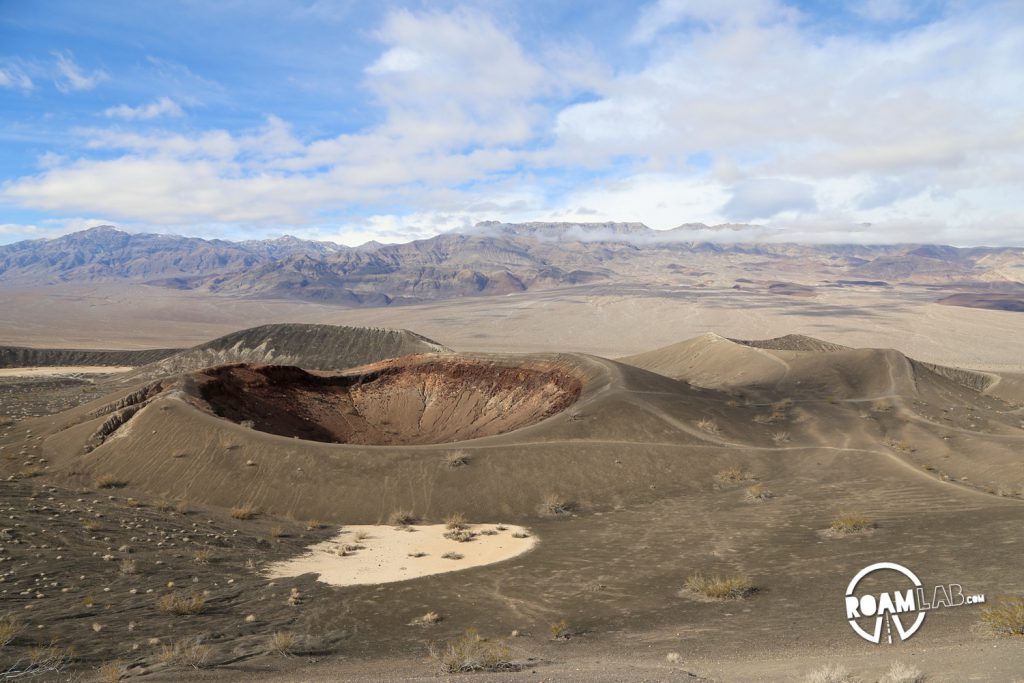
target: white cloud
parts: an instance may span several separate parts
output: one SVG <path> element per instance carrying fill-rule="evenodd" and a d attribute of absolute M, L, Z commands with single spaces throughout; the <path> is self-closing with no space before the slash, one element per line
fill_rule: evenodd
<path fill-rule="evenodd" d="M 34 88 L 34 84 L 30 77 L 19 67 L 14 65 L 9 65 L 4 67 L 0 67 L 0 88 L 9 88 L 29 91 Z"/>
<path fill-rule="evenodd" d="M 731 188 L 732 196 L 722 209 L 730 221 L 745 222 L 774 217 L 783 212 L 809 213 L 816 211 L 818 207 L 815 198 L 815 188 L 810 184 L 790 180 L 774 178 L 754 178 L 740 182 Z"/>
<path fill-rule="evenodd" d="M 1020 241 L 1024 169 L 1024 8 L 1018 3 L 952 6 L 949 16 L 892 34 L 824 34 L 794 8 L 775 1 L 704 3 L 665 0 L 651 4 L 638 16 L 631 49 L 643 57 L 629 66 L 604 64 L 599 48 L 572 43 L 526 49 L 506 26 L 477 10 L 389 13 L 378 32 L 381 53 L 365 67 L 362 84 L 380 110 L 376 123 L 355 131 L 303 139 L 285 120 L 271 116 L 255 130 L 136 130 L 128 126 L 79 130 L 85 149 L 47 158 L 37 174 L 0 185 L 0 202 L 56 212 L 94 213 L 146 224 L 270 226 L 288 223 L 317 232 L 332 215 L 359 239 L 419 236 L 481 220 L 639 220 L 661 229 L 692 221 L 759 220 L 799 238 L 831 240 L 845 229 L 860 241 L 935 234 L 947 241 Z M 185 100 L 171 88 L 168 97 L 140 107 L 114 107 L 107 115 L 129 121 L 170 114 Z"/>
<path fill-rule="evenodd" d="M 109 78 L 108 73 L 98 69 L 88 73 L 77 64 L 69 51 L 52 53 L 56 60 L 56 67 L 57 75 L 55 79 L 55 85 L 61 92 L 84 91 L 93 89 L 101 82 Z"/>
<path fill-rule="evenodd" d="M 147 120 L 163 116 L 177 117 L 183 116 L 184 112 L 178 103 L 168 97 L 162 97 L 157 100 L 148 104 L 132 107 L 128 105 L 121 105 L 104 110 L 104 115 L 111 118 L 119 118 L 127 120 Z"/>

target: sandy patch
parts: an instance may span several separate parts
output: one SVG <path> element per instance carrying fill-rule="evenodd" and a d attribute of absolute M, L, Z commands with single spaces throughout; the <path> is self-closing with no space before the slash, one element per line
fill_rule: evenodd
<path fill-rule="evenodd" d="M 0 368 L 0 377 L 38 377 L 63 376 L 77 374 L 114 374 L 135 369 L 131 366 L 46 366 L 42 367 Z"/>
<path fill-rule="evenodd" d="M 516 538 L 513 534 L 529 534 L 522 526 L 483 524 L 467 525 L 467 530 L 476 534 L 471 541 L 461 542 L 445 538 L 444 534 L 449 531 L 443 524 L 418 526 L 398 527 L 379 525 L 353 525 L 344 527 L 333 539 L 311 546 L 308 553 L 292 559 L 271 564 L 266 573 L 271 578 L 295 577 L 306 573 L 318 573 L 320 581 L 336 586 L 376 584 L 400 581 L 435 574 L 461 570 L 507 560 L 531 549 L 536 543 L 535 537 Z M 457 553 L 462 559 L 449 559 L 442 556 L 448 553 Z"/>

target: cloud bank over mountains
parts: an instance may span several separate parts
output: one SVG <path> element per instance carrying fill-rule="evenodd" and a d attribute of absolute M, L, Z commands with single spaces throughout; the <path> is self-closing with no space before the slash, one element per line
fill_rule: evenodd
<path fill-rule="evenodd" d="M 8 168 L 0 186 L 0 204 L 18 220 L 0 218 L 0 240 L 72 230 L 85 215 L 140 229 L 165 228 L 202 235 L 255 236 L 284 232 L 351 243 L 411 239 L 488 220 L 636 220 L 661 229 L 687 222 L 753 222 L 803 241 L 936 242 L 962 244 L 1024 244 L 1024 7 L 1017 3 L 924 4 L 868 0 L 832 13 L 770 0 L 706 3 L 660 0 L 626 14 L 629 24 L 598 27 L 574 16 L 562 20 L 579 28 L 567 34 L 522 12 L 464 5 L 429 11 L 396 7 L 372 18 L 345 16 L 341 23 L 317 20 L 323 32 L 361 30 L 368 49 L 351 57 L 350 76 L 318 84 L 339 88 L 350 111 L 324 111 L 312 125 L 287 107 L 259 113 L 259 125 L 230 125 L 222 109 L 245 106 L 245 94 L 218 80 L 215 65 L 182 65 L 176 76 L 203 79 L 188 102 L 177 92 L 136 92 L 133 100 L 107 105 L 60 134 L 66 144 L 39 151 L 35 168 Z M 122 78 L 119 63 L 55 48 L 48 57 L 53 87 L 65 98 L 94 96 Z M 43 61 L 0 54 L 0 94 L 31 114 L 33 97 L 44 97 Z M 169 62 L 153 56 L 147 68 L 167 70 Z M 298 77 L 284 70 L 282 96 Z"/>

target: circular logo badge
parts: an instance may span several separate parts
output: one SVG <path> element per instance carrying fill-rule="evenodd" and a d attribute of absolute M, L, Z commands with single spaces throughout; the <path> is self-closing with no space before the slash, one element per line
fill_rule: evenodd
<path fill-rule="evenodd" d="M 917 589 L 923 585 L 918 577 L 904 566 L 890 562 L 881 562 L 867 566 L 855 575 L 848 585 L 845 600 L 848 621 L 855 632 L 867 641 L 877 644 L 881 642 L 883 635 L 883 622 L 886 626 L 885 636 L 888 643 L 893 644 L 893 629 L 900 641 L 908 639 L 921 627 L 927 613 L 919 608 Z M 894 586 L 888 591 L 875 594 L 869 593 L 857 594 L 857 587 L 865 577 L 880 571 L 892 571 L 902 575 L 901 586 Z M 869 631 L 862 627 L 861 622 L 869 622 L 873 619 L 873 628 Z M 909 627 L 905 627 L 904 622 L 913 620 Z"/>

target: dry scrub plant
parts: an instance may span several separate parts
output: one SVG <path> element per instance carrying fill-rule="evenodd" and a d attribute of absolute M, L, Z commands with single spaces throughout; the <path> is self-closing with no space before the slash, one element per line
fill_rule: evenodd
<path fill-rule="evenodd" d="M 230 510 L 230 516 L 235 519 L 242 520 L 250 520 L 257 516 L 258 512 L 254 506 L 250 505 L 243 505 L 241 506 L 235 507 Z"/>
<path fill-rule="evenodd" d="M 445 464 L 450 468 L 457 468 L 465 466 L 469 464 L 469 455 L 464 451 L 459 450 L 457 451 L 449 452 L 444 459 Z"/>
<path fill-rule="evenodd" d="M 753 480 L 755 475 L 744 470 L 737 466 L 732 466 L 719 471 L 713 476 L 720 482 L 736 483 L 740 482 Z"/>
<path fill-rule="evenodd" d="M 103 489 L 120 488 L 127 486 L 128 482 L 112 474 L 104 474 L 97 478 L 95 482 L 96 487 Z"/>
<path fill-rule="evenodd" d="M 393 526 L 409 526 L 414 524 L 417 520 L 417 518 L 411 510 L 400 509 L 392 512 L 388 519 L 388 523 Z"/>
<path fill-rule="evenodd" d="M 995 632 L 1002 635 L 1024 636 L 1024 597 L 1015 596 L 1001 598 L 993 604 L 987 606 L 982 610 L 981 620 Z"/>
<path fill-rule="evenodd" d="M 702 418 L 697 423 L 697 427 L 703 431 L 710 434 L 717 435 L 720 433 L 720 428 L 715 420 L 708 418 Z"/>
<path fill-rule="evenodd" d="M 745 500 L 749 502 L 764 502 L 773 497 L 774 494 L 762 483 L 759 483 L 749 486 L 745 490 Z"/>
<path fill-rule="evenodd" d="M 840 665 L 826 665 L 810 672 L 803 678 L 802 683 L 854 683 L 854 679 L 848 670 L 844 667 Z"/>
<path fill-rule="evenodd" d="M 754 591 L 754 587 L 748 578 L 741 576 L 724 577 L 718 576 L 708 576 L 698 573 L 689 576 L 684 583 L 684 589 L 692 593 L 696 593 L 713 600 L 731 600 L 743 598 L 750 594 Z"/>
<path fill-rule="evenodd" d="M 844 535 L 867 531 L 873 528 L 875 525 L 869 518 L 862 514 L 856 513 L 840 513 L 830 524 L 830 530 L 834 533 L 840 535 Z"/>
<path fill-rule="evenodd" d="M 198 614 L 204 611 L 206 603 L 205 596 L 198 592 L 185 593 L 176 591 L 164 595 L 159 598 L 157 602 L 158 609 L 165 613 L 180 615 L 191 615 Z"/>
<path fill-rule="evenodd" d="M 447 642 L 443 645 L 430 645 L 430 655 L 438 664 L 442 673 L 453 673 L 487 671 L 513 671 L 519 669 L 511 660 L 510 650 L 503 640 L 493 641 L 482 638 L 475 629 L 470 628 L 461 637 Z"/>
<path fill-rule="evenodd" d="M 897 661 L 892 664 L 890 668 L 886 673 L 879 681 L 879 683 L 924 683 L 926 677 L 918 668 Z"/>
<path fill-rule="evenodd" d="M 185 638 L 172 645 L 163 645 L 156 657 L 157 661 L 168 666 L 178 666 L 199 669 L 210 667 L 213 651 L 212 647 L 203 643 L 197 638 Z"/>
<path fill-rule="evenodd" d="M 567 514 L 572 511 L 574 506 L 572 502 L 555 493 L 549 493 L 543 499 L 540 505 L 540 512 L 545 515 L 554 516 Z"/>
<path fill-rule="evenodd" d="M 271 654 L 275 654 L 286 657 L 290 657 L 297 643 L 296 637 L 290 632 L 277 631 L 267 638 L 267 649 Z"/>

